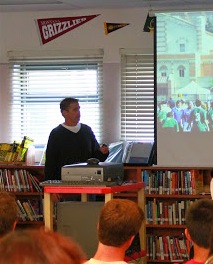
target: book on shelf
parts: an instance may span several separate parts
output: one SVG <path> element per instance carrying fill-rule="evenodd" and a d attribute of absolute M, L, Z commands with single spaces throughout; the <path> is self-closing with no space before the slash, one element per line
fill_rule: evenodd
<path fill-rule="evenodd" d="M 187 249 L 186 242 L 184 241 L 187 241 L 183 238 L 180 238 L 179 241 L 181 255 L 183 259 L 188 259 L 189 257 L 188 250 Z"/>
<path fill-rule="evenodd" d="M 163 194 L 163 171 L 157 171 L 158 179 L 158 192 L 159 194 Z"/>
<path fill-rule="evenodd" d="M 5 170 L 5 174 L 7 182 L 7 187 L 9 192 L 10 190 L 12 193 L 13 189 L 13 186 L 12 181 L 11 174 L 9 170 Z"/>
<path fill-rule="evenodd" d="M 26 136 L 25 135 L 21 143 L 17 148 L 17 152 L 18 152 L 17 156 L 16 161 L 20 161 L 24 162 L 26 159 L 26 157 L 27 151 L 32 144 L 33 144 L 34 140 Z"/>
<path fill-rule="evenodd" d="M 163 202 L 162 201 L 158 201 L 159 209 L 159 224 L 163 224 L 164 223 L 163 210 Z"/>
<path fill-rule="evenodd" d="M 154 260 L 156 255 L 157 260 L 160 260 L 161 259 L 160 248 L 160 242 L 157 236 L 153 237 L 152 235 L 151 238 L 152 236 L 154 240 L 156 252 L 155 256 L 153 256 L 153 258 Z"/>
<path fill-rule="evenodd" d="M 35 217 L 36 222 L 37 221 L 41 219 L 42 217 L 43 219 L 43 214 L 41 212 L 44 210 L 41 208 L 40 201 L 37 199 L 32 199 L 28 200 L 28 202 L 32 210 Z"/>
<path fill-rule="evenodd" d="M 21 218 L 26 221 L 29 219 L 27 214 L 20 200 L 17 200 L 16 202 L 18 206 L 18 207 L 20 210 L 21 214 Z"/>
<path fill-rule="evenodd" d="M 25 221 L 26 221 L 26 217 L 24 212 L 23 212 L 17 202 L 18 215 L 19 219 L 20 222 L 20 220 Z"/>
<path fill-rule="evenodd" d="M 164 224 L 168 225 L 169 223 L 169 218 L 168 207 L 168 203 L 167 202 L 163 202 L 163 206 L 164 210 L 163 209 L 164 213 Z"/>
<path fill-rule="evenodd" d="M 162 170 L 158 170 L 154 171 L 144 170 L 142 173 L 142 179 L 145 184 L 145 194 L 160 194 L 167 195 L 165 194 L 180 195 L 192 195 L 199 194 L 205 192 L 204 179 L 204 170 L 194 169 L 190 169 L 188 170 L 173 170 L 175 171 L 169 170 L 168 171 Z"/>
<path fill-rule="evenodd" d="M 166 238 L 166 239 L 168 246 L 169 258 L 171 261 L 173 257 L 172 256 L 172 251 L 170 241 L 170 237 L 169 236 L 165 236 Z"/>
<path fill-rule="evenodd" d="M 186 244 L 186 240 L 185 240 L 181 237 L 177 236 L 173 236 L 165 235 L 159 236 L 151 235 L 147 235 L 146 241 L 147 249 L 147 255 L 148 261 L 151 260 L 161 261 L 182 262 L 188 258 L 189 257 L 186 252 L 186 248 L 187 248 Z"/>
<path fill-rule="evenodd" d="M 172 210 L 173 212 L 172 204 L 168 204 L 168 224 L 171 225 L 173 224 L 173 215 Z"/>
<path fill-rule="evenodd" d="M 27 202 L 23 202 L 22 204 L 25 210 L 30 221 L 34 221 L 34 219 L 30 208 L 28 203 Z"/>
<path fill-rule="evenodd" d="M 194 169 L 190 171 L 192 180 L 192 193 L 194 194 L 198 194 L 202 193 L 204 189 L 203 176 L 203 171 L 201 170 L 194 170 Z"/>
<path fill-rule="evenodd" d="M 160 259 L 163 260 L 164 260 L 164 249 L 163 238 L 164 237 L 160 236 L 159 236 L 158 240 L 159 238 L 160 252 Z"/>
<path fill-rule="evenodd" d="M 36 176 L 30 175 L 32 174 L 27 171 L 28 176 L 30 179 L 32 183 L 33 187 L 38 192 L 42 192 L 42 189 L 39 185 L 40 182 L 39 181 Z"/>
<path fill-rule="evenodd" d="M 170 260 L 172 261 L 177 259 L 176 256 L 174 242 L 173 237 L 169 237 L 171 238 L 168 240 L 170 240 L 171 250 L 171 255 L 170 253 L 171 257 Z"/>
<path fill-rule="evenodd" d="M 177 224 L 176 219 L 177 219 L 176 212 L 176 205 L 174 202 L 172 205 L 172 212 L 173 220 L 173 224 L 177 225 L 175 224 Z"/>
<path fill-rule="evenodd" d="M 174 237 L 174 242 L 176 253 L 177 258 L 182 260 L 183 258 L 181 251 L 179 240 L 181 240 L 177 237 Z"/>
<path fill-rule="evenodd" d="M 23 170 L 23 174 L 26 186 L 26 189 L 29 193 L 31 190 L 29 180 L 27 173 L 27 171 L 25 170 Z"/>
<path fill-rule="evenodd" d="M 152 201 L 148 201 L 147 206 L 147 219 L 149 224 L 153 224 L 153 202 Z"/>
<path fill-rule="evenodd" d="M 21 185 L 21 189 L 23 192 L 27 192 L 26 184 L 24 176 L 23 171 L 24 170 L 20 169 L 19 168 L 18 173 Z"/>
<path fill-rule="evenodd" d="M 4 162 L 8 151 L 10 150 L 11 146 L 11 144 L 5 143 L 0 143 L 0 162 Z"/>
<path fill-rule="evenodd" d="M 154 237 L 152 236 L 149 237 L 149 244 L 148 242 L 149 246 L 150 251 L 149 249 L 149 255 L 150 259 L 153 259 L 154 254 L 155 254 L 153 250 L 153 241 Z"/>
<path fill-rule="evenodd" d="M 0 190 L 2 190 L 12 192 L 42 192 L 42 188 L 39 185 L 40 182 L 36 176 L 32 176 L 27 170 L 19 169 L 0 169 Z"/>
<path fill-rule="evenodd" d="M 34 192 L 34 189 L 32 180 L 29 173 L 26 172 L 27 178 L 28 178 L 29 186 L 29 190 L 32 192 Z"/>
<path fill-rule="evenodd" d="M 142 173 L 142 181 L 144 182 L 145 188 L 145 192 L 148 193 L 149 189 L 149 172 L 148 174 L 147 170 L 143 170 Z"/>
<path fill-rule="evenodd" d="M 156 198 L 154 198 L 153 201 L 153 206 L 152 207 L 153 211 L 152 216 L 153 214 L 153 224 L 157 224 L 157 211 Z"/>
<path fill-rule="evenodd" d="M 3 163 L 4 163 L 25 162 L 28 149 L 32 146 L 34 140 L 26 136 L 25 135 L 22 141 L 22 142 L 15 141 L 12 143 L 0 143 L 0 162 Z"/>
<path fill-rule="evenodd" d="M 13 173 L 11 176 L 12 178 L 12 180 L 14 191 L 15 192 L 19 191 L 18 190 L 15 176 Z"/>
<path fill-rule="evenodd" d="M 17 191 L 20 192 L 22 191 L 21 186 L 20 178 L 18 172 L 17 168 L 16 170 L 15 168 L 14 173 L 15 177 L 17 186 Z"/>
<path fill-rule="evenodd" d="M 27 200 L 27 202 L 28 204 L 33 217 L 34 221 L 37 221 L 39 217 L 38 216 L 38 215 L 34 209 L 34 206 L 33 208 L 32 204 L 30 200 Z"/>
<path fill-rule="evenodd" d="M 165 260 L 169 260 L 169 247 L 168 243 L 167 238 L 165 235 L 162 237 L 164 248 L 164 258 Z"/>
<path fill-rule="evenodd" d="M 4 191 L 4 183 L 3 176 L 3 172 L 4 171 L 0 170 L 0 190 L 3 191 Z"/>

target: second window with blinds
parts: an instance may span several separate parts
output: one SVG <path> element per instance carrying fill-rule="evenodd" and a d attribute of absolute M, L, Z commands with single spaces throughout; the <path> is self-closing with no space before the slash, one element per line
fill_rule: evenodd
<path fill-rule="evenodd" d="M 154 107 L 155 103 L 154 96 L 154 57 L 153 52 L 147 53 L 135 51 L 134 52 L 125 50 L 121 50 L 121 140 L 134 141 L 154 142 L 154 123 Z"/>

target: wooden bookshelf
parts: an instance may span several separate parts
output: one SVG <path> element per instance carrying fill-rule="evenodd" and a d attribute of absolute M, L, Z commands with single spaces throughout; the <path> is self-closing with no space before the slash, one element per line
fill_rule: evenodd
<path fill-rule="evenodd" d="M 212 168 L 198 167 L 175 167 L 177 168 L 170 167 L 148 166 L 150 167 L 130 166 L 125 166 L 125 180 L 145 181 L 145 204 L 146 226 L 144 236 L 146 237 L 146 241 L 147 263 L 170 263 L 174 262 L 181 263 L 185 262 L 189 257 L 189 243 L 186 239 L 184 233 L 185 225 L 184 218 L 187 205 L 197 199 L 207 198 L 211 199 L 209 186 L 210 184 Z M 158 176 L 161 172 L 164 176 L 168 173 L 174 172 L 177 177 L 181 177 L 187 181 L 186 186 L 183 179 L 181 187 L 181 179 L 177 180 L 180 185 L 177 190 L 173 189 L 168 190 L 168 186 L 166 187 L 160 185 Z M 190 181 L 191 177 L 190 172 L 198 172 L 202 174 L 203 181 L 203 185 L 196 187 L 199 193 L 194 190 L 195 186 L 190 186 Z M 168 211 L 165 215 L 166 207 L 171 204 L 174 211 L 176 207 L 175 221 L 167 219 L 168 215 Z M 170 243 L 174 244 L 174 248 L 170 248 L 171 254 L 168 250 L 168 239 Z M 152 174 L 149 179 L 152 178 L 151 184 L 146 177 Z M 134 195 L 128 194 L 130 199 L 134 199 Z M 180 220 L 178 213 L 182 214 Z M 147 174 L 145 178 L 144 177 L 144 173 Z M 171 215 L 171 209 L 170 207 L 170 217 Z M 203 187 L 200 189 L 197 187 Z"/>
<path fill-rule="evenodd" d="M 203 171 L 203 189 L 202 194 L 160 194 L 156 192 L 150 193 L 149 192 L 145 182 L 145 199 L 142 200 L 141 203 L 142 208 L 146 208 L 146 205 L 148 201 L 170 202 L 175 201 L 186 201 L 205 198 L 210 198 L 209 189 L 209 185 L 211 178 L 211 174 L 212 168 L 198 167 L 193 167 L 188 168 L 184 167 L 175 167 L 177 168 L 168 167 L 148 166 L 150 167 L 134 166 L 124 166 L 124 180 L 130 180 L 134 181 L 139 182 L 143 181 L 143 177 L 144 171 L 151 173 L 156 173 L 159 171 L 173 171 L 178 172 L 190 170 Z M 149 241 L 146 239 L 152 236 L 156 238 L 164 235 L 178 237 L 183 239 L 184 235 L 185 224 L 155 224 L 146 222 L 146 227 L 144 233 L 144 241 L 146 248 L 150 248 Z M 36 165 L 30 165 L 30 166 L 23 164 L 0 164 L 0 169 L 2 170 L 6 169 L 12 171 L 21 169 L 26 170 L 39 179 L 37 180 L 44 181 L 44 166 Z M 14 192 L 17 198 L 22 201 L 38 199 L 42 205 L 43 192 L 34 191 L 36 192 Z M 20 221 L 17 228 L 24 228 L 29 227 L 37 228 L 44 224 L 43 218 L 40 218 L 39 221 Z M 175 261 L 160 258 L 154 259 L 150 258 L 150 254 L 147 249 L 148 255 L 147 260 L 148 263 L 170 263 Z M 138 196 L 133 192 L 122 193 L 114 194 L 115 197 L 119 197 L 118 196 L 135 200 Z M 183 260 L 178 260 L 175 262 L 183 262 Z M 41 216 L 43 213 L 41 211 Z"/>
<path fill-rule="evenodd" d="M 44 166 L 34 165 L 26 165 L 23 163 L 16 164 L 6 163 L 0 163 L 0 191 L 7 191 L 13 193 L 16 197 L 18 208 L 19 215 L 19 219 L 17 224 L 17 228 L 24 228 L 29 227 L 34 228 L 38 228 L 44 225 L 43 216 L 43 189 L 39 186 L 39 182 L 44 181 Z M 28 208 L 28 212 L 26 212 L 26 207 Z M 33 178 L 34 179 L 36 183 L 33 182 Z M 25 204 L 25 206 L 22 205 Z"/>

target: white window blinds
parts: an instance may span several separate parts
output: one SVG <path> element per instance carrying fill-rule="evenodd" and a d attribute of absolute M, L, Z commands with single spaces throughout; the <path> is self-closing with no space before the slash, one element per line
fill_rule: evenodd
<path fill-rule="evenodd" d="M 56 126 L 65 121 L 61 114 L 59 104 L 62 99 L 66 97 L 74 97 L 79 99 L 81 110 L 81 122 L 87 124 L 92 127 L 98 141 L 102 141 L 102 119 L 103 89 L 102 85 L 103 61 L 103 55 L 98 55 L 94 56 L 77 57 L 66 59 L 37 59 L 11 60 L 11 71 L 12 75 L 11 92 L 11 141 L 15 140 L 19 140 L 26 136 L 33 138 L 36 144 L 46 144 L 51 130 Z"/>
<path fill-rule="evenodd" d="M 128 54 L 124 52 L 121 55 L 121 139 L 129 141 L 154 141 L 154 54 Z"/>

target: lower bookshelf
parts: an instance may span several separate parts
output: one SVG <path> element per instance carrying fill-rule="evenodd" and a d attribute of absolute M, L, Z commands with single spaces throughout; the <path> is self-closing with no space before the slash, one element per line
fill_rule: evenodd
<path fill-rule="evenodd" d="M 184 219 L 185 210 L 190 203 L 197 199 L 210 198 L 209 184 L 210 184 L 212 168 L 205 168 L 195 167 L 191 168 L 181 167 L 177 168 L 152 166 L 148 167 L 136 166 L 124 166 L 124 180 L 133 180 L 137 182 L 143 181 L 145 185 L 145 198 L 140 201 L 142 208 L 145 208 L 146 220 L 146 226 L 144 234 L 143 248 L 146 248 L 147 254 L 147 263 L 172 263 L 174 258 L 179 262 L 183 262 L 185 258 L 188 258 L 189 250 L 189 246 L 186 241 L 184 235 L 185 224 Z M 27 202 L 33 203 L 34 209 L 37 213 L 37 219 L 28 218 L 24 220 L 21 216 L 17 228 L 33 227 L 37 228 L 44 224 L 43 215 L 43 190 L 34 188 L 30 190 L 21 182 L 21 189 L 17 190 L 17 183 L 12 180 L 12 175 L 18 174 L 19 180 L 24 179 L 21 173 L 34 175 L 38 182 L 44 180 L 44 166 L 34 165 L 35 166 L 18 165 L 0 164 L 0 190 L 13 192 L 20 203 Z M 184 244 L 185 252 L 182 248 L 182 255 L 178 254 L 176 249 L 176 254 L 167 252 L 167 244 L 168 240 L 172 244 L 174 244 L 174 248 L 180 249 Z M 130 192 L 126 193 L 115 194 L 113 195 L 131 199 L 137 199 L 135 194 Z M 197 181 L 192 184 L 192 177 L 195 177 Z M 13 185 L 15 182 L 15 189 Z"/>
<path fill-rule="evenodd" d="M 186 210 L 195 200 L 205 198 L 211 198 L 209 186 L 210 184 L 212 168 L 183 168 L 159 167 L 155 166 L 151 167 L 125 166 L 125 180 L 129 180 L 144 181 L 145 185 L 145 204 L 146 226 L 145 231 L 146 243 L 147 263 L 170 263 L 175 262 L 182 263 L 189 259 L 190 244 L 186 239 L 184 233 L 185 227 L 185 214 Z M 134 197 L 129 194 L 129 199 L 134 199 Z"/>
<path fill-rule="evenodd" d="M 24 227 L 38 228 L 44 224 L 43 217 L 43 191 L 39 184 L 40 181 L 43 181 L 44 177 L 44 170 L 43 166 L 39 166 L 35 165 L 29 166 L 21 164 L 20 165 L 10 164 L 0 164 L 0 191 L 5 191 L 9 192 L 14 195 L 15 195 L 17 204 L 18 212 L 18 217 L 17 228 L 26 228 Z"/>
<path fill-rule="evenodd" d="M 185 237 L 184 233 L 185 227 L 185 214 L 187 209 L 195 200 L 204 198 L 210 198 L 210 195 L 202 196 L 204 195 L 188 195 L 188 198 L 186 195 L 172 196 L 164 195 L 156 195 L 152 197 L 151 195 L 146 195 L 146 207 L 145 211 L 146 215 L 146 241 L 147 261 L 156 263 L 161 262 L 183 262 L 189 259 L 190 243 Z"/>

